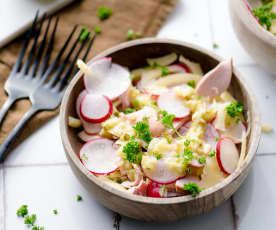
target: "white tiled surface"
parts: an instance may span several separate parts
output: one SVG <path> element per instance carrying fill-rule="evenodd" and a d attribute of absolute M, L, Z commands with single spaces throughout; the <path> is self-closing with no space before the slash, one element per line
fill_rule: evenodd
<path fill-rule="evenodd" d="M 0 230 L 13 230 L 25 229 L 22 219 L 16 217 L 16 209 L 23 204 L 28 204 L 31 211 L 38 215 L 38 224 L 45 226 L 46 230 L 64 229 L 73 230 L 78 229 L 82 230 L 89 229 L 113 229 L 113 213 L 105 209 L 92 198 L 77 181 L 71 172 L 64 156 L 59 135 L 58 119 L 55 118 L 29 138 L 12 153 L 6 162 L 4 169 L 0 166 Z M 226 0 L 179 0 L 173 12 L 157 36 L 177 39 L 195 43 L 209 49 L 213 49 L 212 45 L 215 41 L 220 47 L 214 51 L 225 57 L 233 56 L 235 65 L 241 70 L 258 99 L 262 114 L 263 121 L 276 129 L 276 78 L 263 70 L 248 56 L 239 44 L 232 30 L 228 12 Z M 148 223 L 134 220 L 124 217 L 120 223 L 120 229 L 196 229 L 208 230 L 219 229 L 238 229 L 244 230 L 275 229 L 276 208 L 275 181 L 274 170 L 276 162 L 276 136 L 274 132 L 270 134 L 263 134 L 255 164 L 247 180 L 234 196 L 233 203 L 228 201 L 208 214 L 169 224 Z M 81 194 L 85 199 L 81 202 L 76 202 L 76 194 Z M 51 211 L 56 208 L 60 213 L 56 216 Z"/>

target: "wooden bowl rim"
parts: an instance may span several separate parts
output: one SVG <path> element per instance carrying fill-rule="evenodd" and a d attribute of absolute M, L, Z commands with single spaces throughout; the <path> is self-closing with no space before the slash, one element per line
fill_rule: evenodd
<path fill-rule="evenodd" d="M 238 0 L 236 2 L 240 8 L 244 13 L 239 14 L 239 16 L 242 20 L 247 28 L 260 39 L 266 43 L 276 48 L 276 36 L 271 33 L 261 26 L 258 22 L 253 16 L 250 12 L 245 3 L 243 0 Z M 231 1 L 233 1 L 234 0 L 229 0 L 229 5 Z M 234 7 L 236 6 L 234 2 Z M 249 0 L 244 0 L 247 1 Z"/>
<path fill-rule="evenodd" d="M 100 180 L 86 169 L 81 163 L 76 153 L 74 152 L 66 132 L 67 120 L 68 119 L 65 115 L 69 96 L 74 86 L 82 76 L 82 73 L 79 71 L 69 85 L 63 98 L 60 113 L 60 130 L 62 142 L 67 155 L 75 165 L 79 171 L 87 177 L 87 179 L 91 181 L 101 188 L 122 198 L 125 199 L 140 203 L 153 204 L 174 204 L 187 202 L 205 197 L 223 188 L 235 180 L 247 167 L 253 159 L 257 150 L 261 133 L 260 115 L 257 103 L 254 95 L 238 71 L 234 66 L 233 72 L 244 87 L 250 101 L 254 101 L 254 106 L 252 109 L 252 114 L 254 114 L 250 121 L 255 124 L 253 130 L 250 131 L 256 135 L 252 135 L 252 140 L 247 152 L 247 156 L 240 168 L 239 168 L 233 173 L 221 182 L 203 191 L 195 198 L 191 196 L 182 196 L 170 198 L 156 198 L 134 195 L 114 188 L 110 185 Z M 103 52 L 93 58 L 90 62 L 97 58 L 103 57 L 120 50 L 137 45 L 160 43 L 178 45 L 193 49 L 206 54 L 211 57 L 221 62 L 223 59 L 211 51 L 193 44 L 181 41 L 170 39 L 147 38 L 136 40 L 122 43 Z"/>

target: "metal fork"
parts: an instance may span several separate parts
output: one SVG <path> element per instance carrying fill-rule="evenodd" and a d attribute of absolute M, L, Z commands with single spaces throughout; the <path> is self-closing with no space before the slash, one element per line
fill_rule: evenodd
<path fill-rule="evenodd" d="M 53 63 L 46 69 L 50 54 L 53 44 L 58 19 L 57 19 L 46 54 L 38 71 L 38 76 L 34 76 L 35 71 L 41 58 L 44 49 L 43 40 L 32 66 L 30 66 L 29 74 L 24 78 L 29 78 L 28 82 L 33 82 L 35 87 L 27 90 L 32 106 L 30 109 L 22 118 L 9 135 L 0 146 L 0 163 L 3 162 L 16 138 L 25 125 L 37 112 L 45 110 L 55 110 L 60 104 L 72 72 L 75 66 L 75 64 L 88 39 L 83 40 L 80 45 L 80 46 L 66 71 L 65 70 L 72 54 L 75 49 L 80 42 L 78 37 L 73 44 L 64 60 L 59 66 L 50 80 L 49 77 L 53 72 L 57 66 L 77 27 L 75 26 Z M 90 42 L 82 59 L 85 60 L 92 46 L 95 36 L 94 35 Z M 35 48 L 38 35 L 35 35 L 33 46 Z M 46 31 L 47 31 L 51 21 L 49 20 Z M 21 69 L 28 69 L 25 65 Z M 27 71 L 22 73 L 26 75 Z M 29 56 L 28 55 L 27 61 L 28 63 Z M 11 85 L 9 89 L 13 89 Z M 11 98 L 14 100 L 15 96 Z M 33 24 L 35 24 L 36 18 Z M 25 43 L 23 47 L 24 49 Z M 32 53 L 33 48 L 31 50 Z M 15 65 L 17 65 L 18 61 Z"/>

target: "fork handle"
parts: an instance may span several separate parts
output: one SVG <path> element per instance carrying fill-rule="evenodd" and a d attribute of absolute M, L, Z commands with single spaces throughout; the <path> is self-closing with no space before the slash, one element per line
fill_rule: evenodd
<path fill-rule="evenodd" d="M 0 110 L 0 127 L 7 113 L 10 108 L 14 103 L 17 99 L 10 96 L 9 96 L 3 105 Z"/>
<path fill-rule="evenodd" d="M 33 106 L 32 106 L 28 112 L 26 113 L 25 114 L 12 131 L 9 135 L 3 142 L 0 146 L 0 163 L 2 163 L 8 154 L 10 150 L 11 145 L 14 143 L 21 130 L 23 129 L 25 125 L 39 110 L 37 107 Z"/>

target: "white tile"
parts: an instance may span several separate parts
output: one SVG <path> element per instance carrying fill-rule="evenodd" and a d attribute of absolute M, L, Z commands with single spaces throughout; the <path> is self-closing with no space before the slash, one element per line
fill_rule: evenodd
<path fill-rule="evenodd" d="M 193 43 L 197 44 L 206 48 L 211 48 L 211 35 L 209 27 L 208 5 L 208 1 L 196 0 L 188 1 L 178 1 L 174 9 L 169 16 L 167 20 L 162 27 L 157 37 L 163 38 L 167 38 L 176 39 Z"/>
<path fill-rule="evenodd" d="M 228 57 L 233 57 L 235 63 L 254 63 L 253 59 L 249 56 L 240 44 L 232 28 L 230 16 L 228 8 L 228 1 L 224 0 L 211 0 L 207 2 L 211 3 L 210 4 L 210 15 L 212 24 L 213 32 L 213 41 L 219 45 L 220 48 L 214 49 L 216 53 L 227 58 Z"/>
<path fill-rule="evenodd" d="M 242 74 L 246 79 L 256 96 L 260 109 L 262 117 L 262 122 L 269 125 L 273 128 L 273 132 L 268 134 L 263 133 L 258 151 L 260 153 L 271 153 L 276 152 L 276 108 L 275 104 L 276 98 L 276 77 L 264 71 L 261 67 L 252 65 L 248 66 L 238 67 Z"/>
<path fill-rule="evenodd" d="M 66 229 L 71 230 L 78 229 L 82 230 L 101 229 L 112 229 L 112 212 L 106 209 L 92 198 L 78 182 L 68 166 L 46 166 L 42 167 L 14 167 L 6 169 L 6 189 L 7 193 L 6 198 L 7 205 L 6 230 L 25 229 L 23 219 L 16 216 L 16 210 L 23 204 L 29 205 L 29 213 L 37 213 L 37 224 L 51 230 L 55 230 Z M 76 196 L 78 193 L 83 197 L 83 201 L 77 203 Z M 58 209 L 58 215 L 53 214 L 54 209 Z"/>
<path fill-rule="evenodd" d="M 0 164 L 0 230 L 4 230 L 4 202 L 5 204 L 4 197 L 4 173 L 3 166 L 4 165 Z"/>
<path fill-rule="evenodd" d="M 276 191 L 275 175 L 276 155 L 272 156 L 262 156 L 257 157 L 254 166 L 245 182 L 234 196 L 234 203 L 235 201 L 237 215 L 239 216 L 238 227 L 239 230 L 246 230 L 275 229 L 276 209 L 276 202 L 275 189 Z"/>
<path fill-rule="evenodd" d="M 120 230 L 141 230 L 139 229 L 148 230 L 166 230 L 170 229 L 177 230 L 189 229 L 196 230 L 209 230 L 218 229 L 229 230 L 233 230 L 233 219 L 231 211 L 231 206 L 230 201 L 226 201 L 220 206 L 207 213 L 200 216 L 192 217 L 185 220 L 180 221 L 171 223 L 152 223 L 139 221 L 128 218 L 123 218 L 120 225 Z"/>
<path fill-rule="evenodd" d="M 23 142 L 15 149 L 11 152 L 5 162 L 6 165 L 12 165 L 33 164 L 39 164 L 58 163 L 62 163 L 67 162 L 62 145 L 59 129 L 59 123 L 58 116 L 48 122 Z"/>

